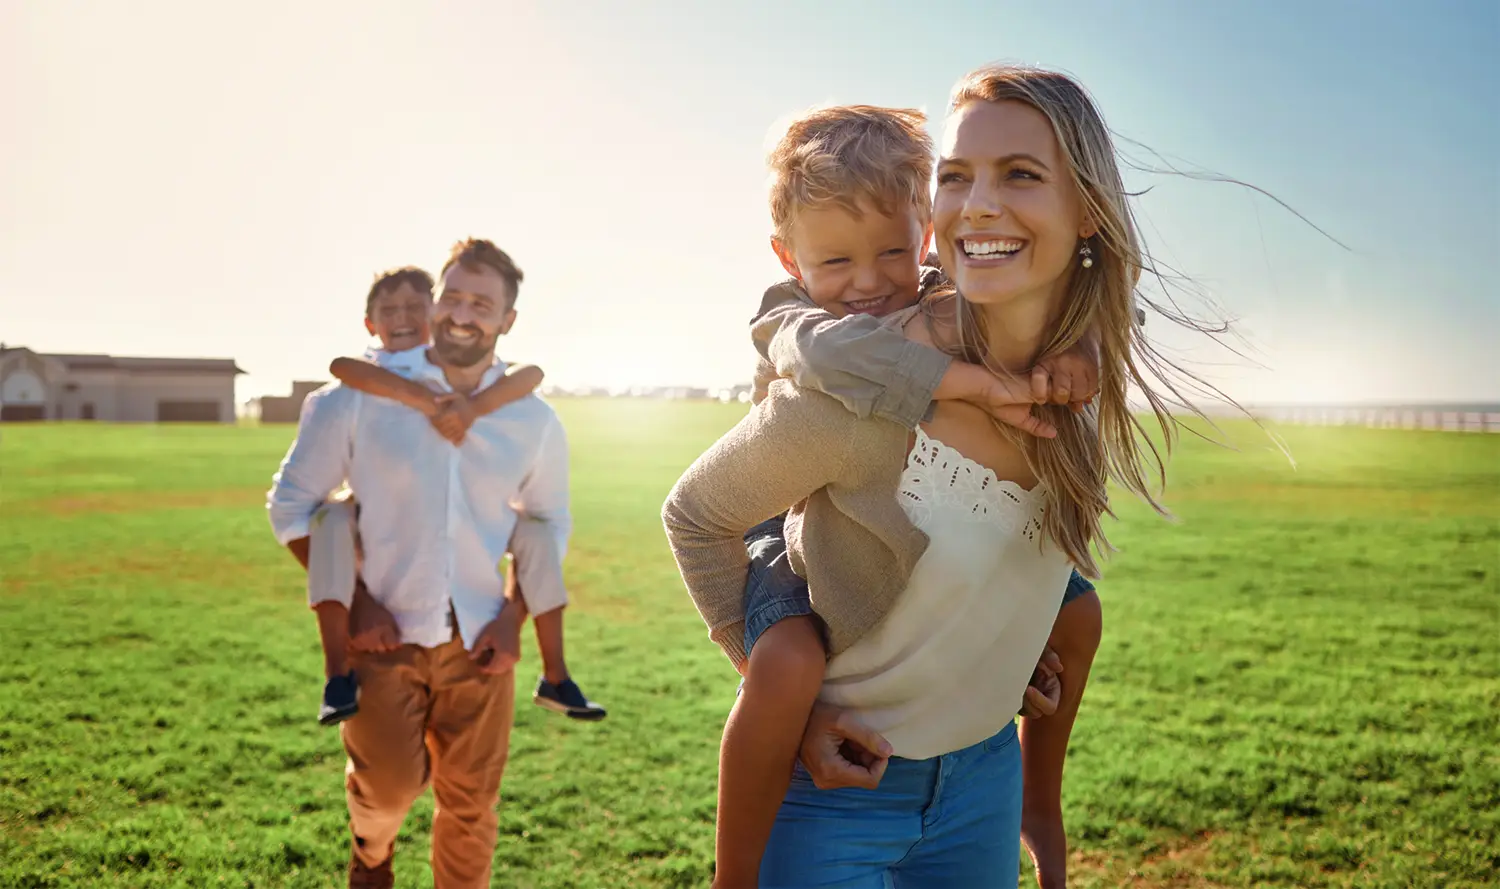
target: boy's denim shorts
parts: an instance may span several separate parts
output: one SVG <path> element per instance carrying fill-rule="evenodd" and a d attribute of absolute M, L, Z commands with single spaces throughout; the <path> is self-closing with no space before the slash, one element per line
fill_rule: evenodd
<path fill-rule="evenodd" d="M 807 582 L 795 573 L 790 564 L 784 532 L 784 514 L 759 524 L 746 533 L 745 540 L 750 561 L 745 592 L 745 629 L 743 641 L 747 656 L 761 635 L 774 624 L 786 618 L 813 614 Z"/>
<path fill-rule="evenodd" d="M 1094 592 L 1095 588 L 1091 582 L 1084 578 L 1075 570 L 1071 575 L 1060 606 L 1065 606 L 1070 602 L 1090 592 Z"/>
<path fill-rule="evenodd" d="M 790 565 L 784 533 L 784 515 L 760 523 L 745 534 L 745 541 L 750 561 L 745 593 L 745 610 L 746 618 L 743 645 L 748 656 L 758 638 L 775 623 L 786 618 L 813 614 L 807 582 L 795 573 Z M 1061 605 L 1095 590 L 1093 585 L 1075 571 L 1071 575 Z"/>

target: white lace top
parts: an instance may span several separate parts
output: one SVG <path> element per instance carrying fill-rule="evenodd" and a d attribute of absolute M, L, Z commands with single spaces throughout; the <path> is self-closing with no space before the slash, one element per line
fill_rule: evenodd
<path fill-rule="evenodd" d="M 931 543 L 916 565 L 908 585 L 882 624 L 829 663 L 821 699 L 854 710 L 891 743 L 897 756 L 922 760 L 962 749 L 992 736 L 1016 715 L 1059 608 L 1072 568 L 1067 556 L 1041 535 L 1043 499 L 1039 488 L 1028 492 L 929 436 L 919 426 L 897 494 L 911 522 L 929 536 Z"/>

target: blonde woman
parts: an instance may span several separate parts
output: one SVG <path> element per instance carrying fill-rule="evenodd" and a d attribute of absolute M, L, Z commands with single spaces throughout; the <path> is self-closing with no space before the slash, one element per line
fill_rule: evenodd
<path fill-rule="evenodd" d="M 1055 439 L 1026 436 L 964 402 L 942 401 L 914 433 L 886 419 L 858 419 L 831 397 L 778 380 L 762 404 L 687 470 L 663 508 L 669 537 L 689 591 L 700 604 L 739 595 L 745 577 L 744 531 L 790 507 L 787 544 L 810 585 L 829 649 L 820 718 L 839 708 L 882 735 L 891 750 L 878 789 L 819 790 L 801 766 L 783 803 L 761 866 L 761 887 L 1015 886 L 1020 861 L 1021 760 L 1014 719 L 1073 570 L 1096 577 L 1108 480 L 1156 505 L 1144 478 L 1162 467 L 1125 402 L 1129 382 L 1147 393 L 1170 440 L 1172 423 L 1138 366 L 1143 359 L 1162 367 L 1134 322 L 1134 288 L 1144 262 L 1108 131 L 1086 91 L 1063 74 L 1017 67 L 991 67 L 964 77 L 954 91 L 940 152 L 933 220 L 936 248 L 956 290 L 888 318 L 908 338 L 1017 376 L 1097 330 L 1101 360 L 1099 398 L 1082 413 L 1049 406 L 1035 408 L 1059 431 Z M 875 547 L 891 570 L 872 577 L 871 563 L 840 560 L 843 553 Z M 803 754 L 814 752 L 824 737 L 811 726 Z"/>

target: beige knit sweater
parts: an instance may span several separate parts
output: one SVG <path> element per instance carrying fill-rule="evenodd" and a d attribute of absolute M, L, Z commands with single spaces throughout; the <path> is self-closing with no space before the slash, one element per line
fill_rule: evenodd
<path fill-rule="evenodd" d="M 825 623 L 830 655 L 839 654 L 884 619 L 928 544 L 927 536 L 910 524 L 895 495 L 911 444 L 907 427 L 879 417 L 860 419 L 833 397 L 779 380 L 770 383 L 766 398 L 687 470 L 662 507 L 667 536 L 686 586 L 714 639 L 738 667 L 746 658 L 742 641 L 745 617 L 743 599 L 749 561 L 742 535 L 756 524 L 790 509 L 785 536 L 793 569 L 808 581 L 814 610 Z M 898 326 L 911 316 L 908 310 L 884 320 Z"/>

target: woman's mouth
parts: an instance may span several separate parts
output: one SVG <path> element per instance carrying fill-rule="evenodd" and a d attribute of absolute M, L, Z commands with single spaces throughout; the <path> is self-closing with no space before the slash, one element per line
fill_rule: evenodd
<path fill-rule="evenodd" d="M 958 244 L 963 255 L 969 265 L 997 265 L 1015 258 L 1027 245 L 1027 241 L 1011 238 L 990 238 L 977 237 L 959 239 Z"/>

